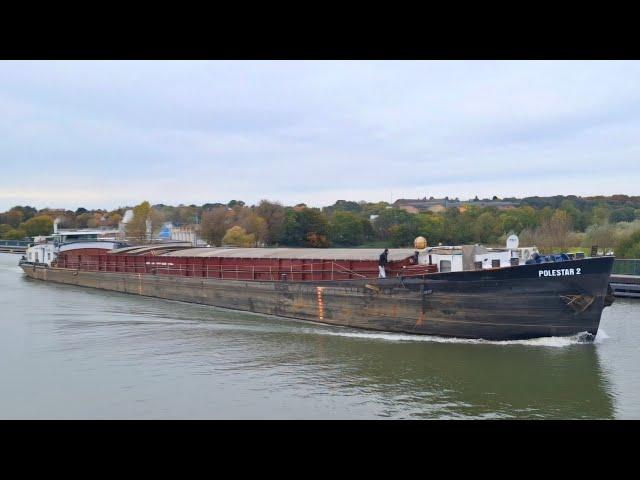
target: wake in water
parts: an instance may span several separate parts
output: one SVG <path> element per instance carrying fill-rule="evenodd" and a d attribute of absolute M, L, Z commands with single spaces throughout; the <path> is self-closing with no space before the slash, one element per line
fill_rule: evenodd
<path fill-rule="evenodd" d="M 578 344 L 598 344 L 610 337 L 600 328 L 596 337 L 591 334 L 584 332 L 568 337 L 545 337 L 523 340 L 494 341 L 479 339 L 471 339 L 404 334 L 386 333 L 350 332 L 334 332 L 325 330 L 319 331 L 314 329 L 313 333 L 318 334 L 356 338 L 375 340 L 381 340 L 399 342 L 420 342 L 443 343 L 470 344 L 511 345 L 541 346 L 544 347 L 565 347 Z"/>
<path fill-rule="evenodd" d="M 0 264 L 0 270 L 8 271 L 22 274 L 24 272 L 23 271 L 20 267 L 16 265 L 12 265 Z"/>

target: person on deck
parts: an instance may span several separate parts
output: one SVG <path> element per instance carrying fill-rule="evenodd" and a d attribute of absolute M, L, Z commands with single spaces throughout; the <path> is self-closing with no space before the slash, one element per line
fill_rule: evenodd
<path fill-rule="evenodd" d="M 385 266 L 387 265 L 388 261 L 388 249 L 385 249 L 383 253 L 380 255 L 379 260 L 379 278 L 386 278 Z"/>

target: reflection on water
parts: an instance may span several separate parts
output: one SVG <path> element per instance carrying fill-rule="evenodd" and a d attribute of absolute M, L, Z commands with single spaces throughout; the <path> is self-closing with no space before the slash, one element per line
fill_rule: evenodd
<path fill-rule="evenodd" d="M 0 382 L 12 388 L 0 400 L 1 418 L 595 418 L 638 417 L 638 390 L 627 377 L 638 371 L 623 372 L 617 365 L 638 364 L 638 353 L 618 354 L 638 330 L 632 319 L 640 311 L 639 304 L 617 303 L 605 312 L 604 331 L 593 344 L 579 338 L 545 339 L 515 342 L 480 342 L 361 331 L 201 306 L 41 282 L 25 278 L 15 266 L 18 256 L 0 255 L 0 298 L 6 314 L 2 322 Z M 619 337 L 622 324 L 631 330 Z"/>

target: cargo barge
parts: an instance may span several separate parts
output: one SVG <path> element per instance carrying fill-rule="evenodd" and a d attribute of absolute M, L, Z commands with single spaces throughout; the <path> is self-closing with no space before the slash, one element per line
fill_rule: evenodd
<path fill-rule="evenodd" d="M 542 263 L 520 264 L 496 260 L 484 265 L 478 259 L 477 247 L 434 247 L 417 252 L 412 249 L 390 249 L 385 270 L 386 278 L 378 278 L 379 250 L 361 249 L 222 248 L 190 248 L 184 245 L 161 245 L 118 248 L 118 243 L 97 241 L 62 244 L 51 263 L 38 258 L 36 248 L 19 263 L 27 276 L 35 279 L 305 320 L 340 326 L 392 332 L 493 340 L 523 339 L 550 336 L 568 336 L 586 332 L 594 337 L 597 333 L 602 311 L 612 300 L 608 287 L 614 256 L 577 259 L 551 259 Z M 449 272 L 457 257 L 466 269 Z"/>

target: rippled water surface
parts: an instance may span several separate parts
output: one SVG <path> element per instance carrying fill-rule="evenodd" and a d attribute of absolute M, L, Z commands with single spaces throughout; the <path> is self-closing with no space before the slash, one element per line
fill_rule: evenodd
<path fill-rule="evenodd" d="M 481 418 L 640 418 L 640 300 L 618 300 L 604 311 L 601 329 L 594 343 L 581 338 L 556 338 L 509 342 L 488 342 L 367 332 L 209 307 L 43 282 L 26 278 L 17 266 L 19 256 L 0 253 L 0 418 L 238 418 L 242 419 Z"/>

